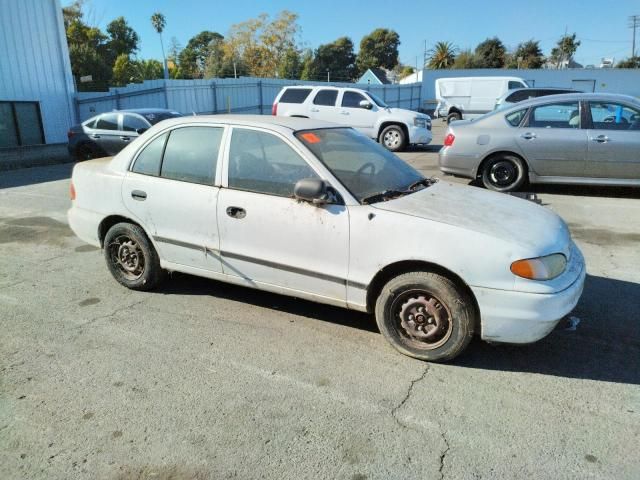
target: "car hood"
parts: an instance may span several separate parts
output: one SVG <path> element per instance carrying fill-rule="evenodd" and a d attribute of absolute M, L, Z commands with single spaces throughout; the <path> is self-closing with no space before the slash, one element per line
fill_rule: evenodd
<path fill-rule="evenodd" d="M 440 181 L 420 191 L 390 201 L 373 204 L 375 208 L 408 215 L 446 224 L 480 233 L 505 241 L 517 244 L 535 256 L 540 256 L 558 252 L 568 254 L 570 246 L 570 234 L 564 221 L 554 212 L 531 201 L 500 193 L 492 192 L 475 187 L 457 185 Z"/>
<path fill-rule="evenodd" d="M 422 118 L 426 118 L 424 119 L 430 118 L 428 115 L 421 113 L 405 109 L 397 108 L 389 108 L 388 110 L 391 115 L 408 119 L 409 121 L 413 121 L 413 119 L 417 117 Z"/>

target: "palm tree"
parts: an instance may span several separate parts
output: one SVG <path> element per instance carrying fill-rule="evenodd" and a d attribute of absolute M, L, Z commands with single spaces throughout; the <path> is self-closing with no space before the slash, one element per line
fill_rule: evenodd
<path fill-rule="evenodd" d="M 442 69 L 451 68 L 455 60 L 455 57 L 458 50 L 451 42 L 441 42 L 436 43 L 434 47 L 429 52 L 428 68 L 435 69 Z"/>
<path fill-rule="evenodd" d="M 164 74 L 165 81 L 168 78 L 168 71 L 166 59 L 164 49 L 162 38 L 162 33 L 166 25 L 166 19 L 164 15 L 159 12 L 155 12 L 151 17 L 151 22 L 155 30 L 156 30 L 160 37 L 161 46 L 163 58 Z"/>

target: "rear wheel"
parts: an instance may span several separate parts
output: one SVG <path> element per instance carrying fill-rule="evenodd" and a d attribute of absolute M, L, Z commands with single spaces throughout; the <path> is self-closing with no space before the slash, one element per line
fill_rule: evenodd
<path fill-rule="evenodd" d="M 402 353 L 418 359 L 430 361 L 445 361 L 453 359 L 465 349 L 473 336 L 475 321 L 475 310 L 472 300 L 464 290 L 446 277 L 431 272 L 411 272 L 399 276 L 389 281 L 384 287 L 377 300 L 375 309 L 376 321 L 381 332 L 394 348 Z"/>
<path fill-rule="evenodd" d="M 92 159 L 97 157 L 93 149 L 88 145 L 84 144 L 79 146 L 76 151 L 76 161 L 84 161 Z"/>
<path fill-rule="evenodd" d="M 515 155 L 504 154 L 493 158 L 486 162 L 481 173 L 482 183 L 488 189 L 500 192 L 508 192 L 516 190 L 522 186 L 526 180 L 526 168 L 523 161 Z"/>
<path fill-rule="evenodd" d="M 384 128 L 380 134 L 379 141 L 383 146 L 389 150 L 394 152 L 402 150 L 406 145 L 407 140 L 405 134 L 403 130 L 400 126 L 396 125 L 391 125 Z"/>
<path fill-rule="evenodd" d="M 452 112 L 448 114 L 447 119 L 447 123 L 449 124 L 454 121 L 457 121 L 462 119 L 462 117 L 461 113 L 457 112 Z"/>
<path fill-rule="evenodd" d="M 121 284 L 128 288 L 135 290 L 151 290 L 163 279 L 164 275 L 157 253 L 144 232 L 139 226 L 128 223 L 117 223 L 108 230 L 104 240 L 104 253 L 108 268 L 115 279 Z"/>

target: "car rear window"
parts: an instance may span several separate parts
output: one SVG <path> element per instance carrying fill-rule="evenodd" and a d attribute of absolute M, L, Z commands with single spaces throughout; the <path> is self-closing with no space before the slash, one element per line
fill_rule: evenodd
<path fill-rule="evenodd" d="M 287 88 L 283 93 L 278 103 L 295 103 L 299 104 L 304 102 L 310 93 L 312 89 L 302 88 Z"/>
<path fill-rule="evenodd" d="M 161 121 L 166 119 L 173 118 L 182 117 L 183 115 L 178 112 L 172 111 L 170 112 L 159 112 L 147 113 L 143 114 L 146 120 L 152 125 L 154 125 Z"/>
<path fill-rule="evenodd" d="M 523 109 L 515 112 L 513 112 L 505 116 L 506 121 L 512 126 L 516 127 L 519 126 L 527 111 L 527 109 Z"/>

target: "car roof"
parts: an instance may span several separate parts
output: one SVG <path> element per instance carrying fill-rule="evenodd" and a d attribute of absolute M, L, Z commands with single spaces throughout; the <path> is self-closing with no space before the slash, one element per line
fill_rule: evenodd
<path fill-rule="evenodd" d="M 125 112 L 143 114 L 159 113 L 163 113 L 174 112 L 175 110 L 166 109 L 158 108 L 136 108 L 134 109 L 129 109 L 115 110 L 110 113 L 117 112 Z M 104 113 L 108 113 L 110 112 L 106 112 Z"/>
<path fill-rule="evenodd" d="M 285 128 L 293 131 L 322 128 L 332 128 L 339 127 L 340 125 L 324 121 L 306 118 L 264 115 L 244 114 L 219 114 L 215 115 L 205 115 L 187 116 L 163 120 L 162 125 L 177 125 L 195 123 L 218 123 L 245 126 L 254 127 L 259 127 L 272 126 Z"/>
<path fill-rule="evenodd" d="M 638 104 L 638 99 L 632 96 L 628 95 L 609 93 L 584 93 L 578 92 L 576 93 L 568 93 L 539 97 L 525 100 L 515 104 L 509 110 L 515 110 L 534 105 L 556 101 L 559 102 L 580 100 L 603 101 L 623 101 Z"/>
<path fill-rule="evenodd" d="M 565 92 L 570 92 L 581 93 L 579 91 L 569 87 L 566 88 L 562 87 L 546 87 L 541 86 L 537 87 L 522 87 L 509 90 L 512 93 L 518 91 L 525 91 L 548 90 L 559 90 Z"/>

